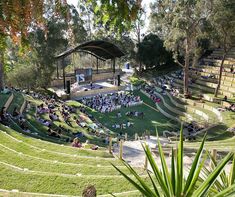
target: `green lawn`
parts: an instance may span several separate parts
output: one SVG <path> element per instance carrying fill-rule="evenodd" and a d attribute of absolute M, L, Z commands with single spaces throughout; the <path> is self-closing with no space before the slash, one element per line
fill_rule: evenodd
<path fill-rule="evenodd" d="M 35 192 L 52 194 L 73 195 L 77 195 L 81 196 L 83 190 L 86 186 L 91 185 L 95 186 L 98 194 L 106 194 L 116 192 L 121 192 L 130 190 L 134 190 L 134 187 L 129 183 L 122 177 L 97 177 L 71 176 L 55 175 L 57 174 L 34 173 L 26 171 L 23 171 L 9 167 L 4 166 L 6 165 L 1 165 L 0 170 L 0 187 L 9 190 L 16 189 L 20 191 L 31 192 Z M 113 184 L 117 182 L 119 184 Z"/>
<path fill-rule="evenodd" d="M 94 151 L 90 149 L 81 149 L 73 148 L 70 143 L 68 146 L 61 144 L 59 144 L 48 142 L 44 140 L 35 139 L 35 138 L 24 135 L 17 132 L 0 124 L 0 130 L 4 131 L 8 134 L 4 134 L 7 136 L 8 135 L 12 136 L 13 139 L 22 141 L 30 145 L 32 145 L 40 149 L 45 149 L 62 153 L 70 154 L 75 155 L 73 154 L 80 155 L 91 156 L 108 157 L 112 157 L 112 155 L 108 153 L 107 149 L 101 148 L 98 150 Z"/>
<path fill-rule="evenodd" d="M 115 133 L 118 133 L 122 132 L 123 134 L 126 133 L 133 138 L 135 133 L 137 133 L 141 136 L 145 131 L 150 131 L 151 134 L 154 135 L 156 134 L 156 128 L 157 126 L 160 136 L 162 133 L 162 131 L 175 129 L 179 127 L 179 124 L 169 119 L 160 113 L 157 109 L 154 103 L 150 99 L 140 92 L 135 90 L 134 94 L 137 95 L 141 96 L 142 99 L 147 105 L 144 104 L 136 106 L 125 108 L 124 107 L 119 110 L 116 110 L 112 112 L 108 113 L 101 113 L 91 109 L 87 107 L 88 112 L 92 114 L 99 122 L 108 128 Z M 125 123 L 127 122 L 128 119 L 131 123 L 134 123 L 133 127 L 131 127 L 124 129 L 117 129 L 112 127 L 112 125 L 116 124 Z M 139 117 L 128 117 L 124 114 L 129 111 L 135 111 L 144 112 L 144 115 L 145 114 L 143 119 Z M 117 118 L 117 112 L 120 111 L 123 117 Z M 81 104 L 75 102 L 70 102 L 71 105 L 79 105 Z"/>
<path fill-rule="evenodd" d="M 106 158 L 111 156 L 105 151 L 94 151 L 63 146 L 39 140 L 19 134 L 9 128 L 0 125 L 0 149 L 0 188 L 10 190 L 15 189 L 24 192 L 35 192 L 53 194 L 76 195 L 81 195 L 82 191 L 87 185 L 95 185 L 98 194 L 116 193 L 134 190 L 134 188 L 109 164 L 113 163 L 129 174 L 128 170 L 123 166 L 119 159 L 111 158 Z M 142 174 L 142 169 L 137 171 Z M 3 133 L 1 130 L 3 130 L 8 133 Z"/>

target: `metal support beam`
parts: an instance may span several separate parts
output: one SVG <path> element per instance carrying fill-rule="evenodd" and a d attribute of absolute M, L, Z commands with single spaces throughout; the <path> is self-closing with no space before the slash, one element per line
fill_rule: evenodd
<path fill-rule="evenodd" d="M 59 79 L 59 68 L 58 67 L 59 67 L 58 63 L 59 65 L 59 61 L 57 61 L 57 75 L 57 79 Z"/>
<path fill-rule="evenodd" d="M 115 67 L 116 61 L 115 63 L 115 58 L 113 58 L 113 73 L 115 73 Z"/>
<path fill-rule="evenodd" d="M 65 61 L 63 57 L 62 61 L 63 73 L 63 80 L 64 86 L 64 90 L 66 90 L 66 86 L 65 75 Z"/>
<path fill-rule="evenodd" d="M 98 58 L 95 59 L 97 59 L 96 66 L 96 72 L 98 75 L 98 68 L 99 64 L 98 66 L 99 61 L 98 63 Z"/>

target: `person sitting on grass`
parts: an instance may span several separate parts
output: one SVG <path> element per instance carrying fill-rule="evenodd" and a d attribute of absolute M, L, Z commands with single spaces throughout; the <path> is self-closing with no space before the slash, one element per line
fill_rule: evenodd
<path fill-rule="evenodd" d="M 119 118 L 122 117 L 120 110 L 117 114 L 118 119 Z"/>
<path fill-rule="evenodd" d="M 49 111 L 47 107 L 46 109 L 43 104 L 42 104 L 38 106 L 37 109 L 37 113 L 41 114 L 46 113 L 50 112 Z"/>
<path fill-rule="evenodd" d="M 56 121 L 59 120 L 59 119 L 58 115 L 54 112 L 55 113 L 51 113 L 50 112 L 49 117 L 52 121 Z"/>
<path fill-rule="evenodd" d="M 36 118 L 36 119 L 45 126 L 50 127 L 51 125 L 50 121 L 43 119 L 39 117 Z"/>
<path fill-rule="evenodd" d="M 132 123 L 128 120 L 126 124 L 128 128 L 129 127 L 133 127 L 134 124 Z"/>
<path fill-rule="evenodd" d="M 72 147 L 82 148 L 80 147 L 82 147 L 82 143 L 80 142 L 79 138 L 75 137 L 77 138 L 74 138 L 72 145 Z"/>
<path fill-rule="evenodd" d="M 99 146 L 95 145 L 92 145 L 91 148 L 93 150 L 98 150 Z"/>

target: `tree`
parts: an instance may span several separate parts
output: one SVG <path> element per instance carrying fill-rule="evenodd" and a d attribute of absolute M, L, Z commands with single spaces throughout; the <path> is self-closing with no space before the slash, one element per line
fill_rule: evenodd
<path fill-rule="evenodd" d="M 45 17 L 47 17 L 49 13 L 56 16 L 61 15 L 65 18 L 69 18 L 68 10 L 69 8 L 67 5 L 66 0 L 46 0 L 48 1 L 40 0 L 5 0 L 0 2 L 0 68 L 0 89 L 2 89 L 4 84 L 3 85 L 4 68 L 3 70 L 4 60 L 4 54 L 6 47 L 6 39 L 8 36 L 16 42 L 27 43 L 29 33 L 32 26 L 36 26 L 40 27 L 46 35 L 47 30 L 44 27 Z M 107 0 L 103 1 L 94 1 L 90 0 L 86 1 L 84 0 L 79 3 L 90 3 L 96 8 L 95 13 L 100 20 L 105 23 L 109 23 L 111 27 L 119 32 L 121 32 L 126 24 L 130 24 L 131 21 L 135 20 L 137 12 L 141 6 L 141 0 L 133 1 L 134 0 L 122 1 L 112 1 Z M 47 5 L 50 5 L 49 9 L 45 9 Z"/>
<path fill-rule="evenodd" d="M 144 9 L 142 9 L 144 8 L 140 9 L 137 15 L 137 19 L 134 21 L 132 26 L 133 32 L 136 38 L 136 43 L 137 49 L 139 45 L 140 45 L 142 33 L 141 35 L 142 27 L 143 29 L 144 25 L 146 17 L 146 13 Z M 139 70 L 141 73 L 142 69 L 142 64 L 141 60 L 138 55 L 137 53 L 136 55 L 136 59 L 139 63 Z"/>
<path fill-rule="evenodd" d="M 146 36 L 145 36 L 143 40 L 138 46 L 138 50 L 137 54 L 140 60 L 141 61 L 146 65 L 147 69 L 150 68 L 150 69 L 161 65 L 162 64 L 166 64 L 172 61 L 172 57 L 170 52 L 166 51 L 165 47 L 162 45 L 164 45 L 163 40 L 161 40 L 158 36 L 151 33 Z"/>
<path fill-rule="evenodd" d="M 27 44 L 27 39 L 29 32 L 30 27 L 31 28 L 32 24 L 37 25 L 43 28 L 43 24 L 44 20 L 43 16 L 44 12 L 44 6 L 46 3 L 50 4 L 55 5 L 54 13 L 66 15 L 66 1 L 62 0 L 58 0 L 53 3 L 55 1 L 49 0 L 45 1 L 41 0 L 5 0 L 0 2 L 0 60 L 0 91 L 4 85 L 4 53 L 6 49 L 6 40 L 9 36 L 14 42 L 18 43 Z"/>
<path fill-rule="evenodd" d="M 31 45 L 36 56 L 36 60 L 35 62 L 37 69 L 38 73 L 37 80 L 38 83 L 37 86 L 42 87 L 47 87 L 50 83 L 52 76 L 52 75 L 55 70 L 55 65 L 54 67 L 55 59 L 55 55 L 65 50 L 68 46 L 68 38 L 66 38 L 66 34 L 65 33 L 68 28 L 68 23 L 60 18 L 51 17 L 53 18 L 49 19 L 48 19 L 47 23 L 45 26 L 47 30 L 47 34 L 43 33 L 45 32 L 39 28 L 36 27 L 36 29 L 30 33 L 30 45 Z"/>
<path fill-rule="evenodd" d="M 87 36 L 88 36 L 87 32 L 84 26 L 85 24 L 85 23 L 82 19 L 74 5 L 71 5 L 69 6 L 70 10 L 70 17 L 71 15 L 69 22 L 68 20 L 69 24 L 70 33 L 69 35 L 70 45 L 78 45 L 78 44 L 83 42 L 87 40 Z"/>
<path fill-rule="evenodd" d="M 203 28 L 204 21 L 206 21 L 211 14 L 212 6 L 212 1 L 210 0 L 188 1 L 184 0 L 164 1 L 159 0 L 154 4 L 152 6 L 152 22 L 151 22 L 154 27 L 155 31 L 163 37 L 165 47 L 173 52 L 174 59 L 176 63 L 180 65 L 183 69 L 184 73 L 184 93 L 187 98 L 189 94 L 188 84 L 189 74 L 189 66 L 190 62 L 195 54 L 193 49 L 197 46 L 197 38 L 201 35 Z M 180 62 L 178 58 L 182 55 L 184 58 L 184 62 Z"/>
<path fill-rule="evenodd" d="M 223 69 L 224 61 L 226 58 L 227 54 L 235 42 L 235 34 L 234 36 L 235 28 L 235 14 L 234 16 L 235 10 L 235 5 L 233 0 L 215 0 L 214 4 L 214 9 L 212 14 L 210 18 L 210 21 L 213 29 L 212 32 L 214 40 L 218 42 L 223 51 L 222 61 L 221 62 L 220 67 L 218 84 L 217 85 L 214 96 L 217 97 L 220 88 Z"/>
<path fill-rule="evenodd" d="M 121 34 L 132 27 L 131 26 L 132 22 L 136 20 L 139 10 L 140 12 L 141 6 L 141 0 L 128 0 L 124 1 L 116 0 L 111 1 L 109 0 L 102 0 L 97 1 L 89 0 L 80 0 L 80 3 L 86 4 L 87 6 L 91 6 L 93 15 L 93 19 L 95 20 L 95 24 L 98 25 L 104 26 L 111 32 L 116 32 L 120 34 Z"/>

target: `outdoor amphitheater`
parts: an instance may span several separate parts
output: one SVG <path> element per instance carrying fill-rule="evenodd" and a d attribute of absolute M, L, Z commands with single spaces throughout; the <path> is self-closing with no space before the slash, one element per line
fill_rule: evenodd
<path fill-rule="evenodd" d="M 235 197 L 235 67 L 234 4 L 233 0 L 193 1 L 115 1 L 77 1 L 73 0 L 43 1 L 26 0 L 16 1 L 6 0 L 0 3 L 0 183 L 0 196 L 9 197 L 167 197 Z"/>

